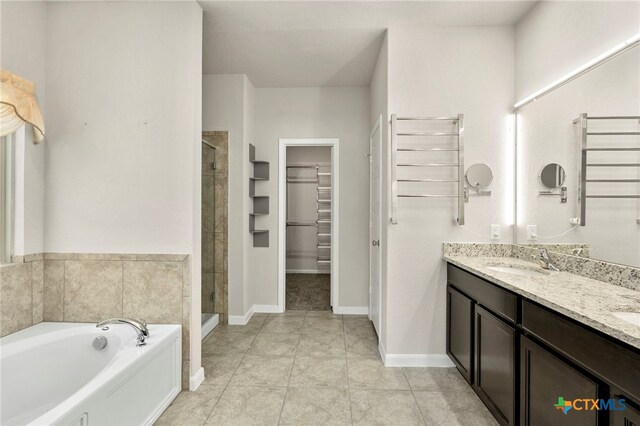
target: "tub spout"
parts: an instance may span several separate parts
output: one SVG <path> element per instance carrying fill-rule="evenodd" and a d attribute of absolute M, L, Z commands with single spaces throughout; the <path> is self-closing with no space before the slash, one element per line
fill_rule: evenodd
<path fill-rule="evenodd" d="M 112 318 L 99 322 L 95 327 L 99 328 L 109 324 L 127 324 L 134 328 L 137 334 L 137 346 L 144 346 L 146 338 L 149 336 L 149 331 L 146 322 L 143 320 L 138 320 L 130 318 Z"/>

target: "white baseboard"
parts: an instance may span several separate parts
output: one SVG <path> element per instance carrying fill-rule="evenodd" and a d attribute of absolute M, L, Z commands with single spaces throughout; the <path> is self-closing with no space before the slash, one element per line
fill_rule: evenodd
<path fill-rule="evenodd" d="M 204 369 L 205 368 L 201 367 L 200 368 L 196 373 L 196 374 L 190 377 L 189 382 L 189 390 L 191 391 L 195 391 L 201 385 L 205 378 Z"/>
<path fill-rule="evenodd" d="M 453 367 L 455 366 L 446 354 L 387 354 L 382 341 L 379 342 L 379 351 L 385 367 L 438 367 L 442 368 Z"/>
<path fill-rule="evenodd" d="M 355 315 L 369 315 L 369 306 L 338 306 L 333 309 L 334 314 Z"/>
<path fill-rule="evenodd" d="M 275 313 L 279 312 L 279 310 L 278 305 L 259 305 L 255 304 L 257 305 L 253 305 L 253 312 L 256 313 Z"/>
<path fill-rule="evenodd" d="M 243 315 L 229 315 L 228 320 L 228 324 L 231 325 L 246 325 L 251 318 L 254 312 L 254 306 L 251 306 L 248 311 Z"/>
<path fill-rule="evenodd" d="M 275 313 L 279 312 L 278 305 L 256 305 L 251 306 L 247 313 L 243 315 L 238 315 L 236 316 L 230 315 L 227 322 L 231 325 L 246 325 L 252 317 L 254 313 Z"/>
<path fill-rule="evenodd" d="M 330 273 L 326 271 L 322 272 L 320 270 L 316 269 L 287 269 L 286 272 L 287 274 L 291 273 L 304 274 L 318 274 L 322 273 L 326 274 Z"/>

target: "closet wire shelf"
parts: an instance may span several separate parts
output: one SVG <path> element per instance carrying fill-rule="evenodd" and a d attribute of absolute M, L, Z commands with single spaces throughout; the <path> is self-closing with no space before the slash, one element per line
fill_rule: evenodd
<path fill-rule="evenodd" d="M 317 252 L 316 261 L 319 264 L 331 264 L 331 216 L 332 212 L 331 203 L 331 183 L 332 173 L 329 165 L 316 164 L 312 165 L 287 166 L 287 175 L 286 180 L 287 184 L 316 184 L 316 211 L 317 219 L 314 221 L 289 221 L 287 216 L 286 227 L 316 227 L 316 248 Z M 315 169 L 315 178 L 307 177 L 301 178 L 289 177 L 289 169 Z M 328 167 L 330 171 L 319 171 Z M 287 207 L 288 205 L 288 194 L 287 196 Z M 328 187 L 326 180 L 329 180 Z"/>
<path fill-rule="evenodd" d="M 454 117 L 399 117 L 392 113 L 391 120 L 391 201 L 392 207 L 391 224 L 398 224 L 398 198 L 457 198 L 457 214 L 456 220 L 458 224 L 463 225 L 465 220 L 464 205 L 464 114 L 459 114 Z M 457 193 L 436 194 L 434 193 L 414 194 L 399 193 L 398 182 L 409 183 L 456 183 Z M 404 178 L 398 179 L 398 168 L 406 168 L 455 168 L 457 178 L 453 179 L 427 178 Z M 442 152 L 457 152 L 457 162 L 430 162 L 398 161 L 398 152 L 414 153 L 419 152 L 435 153 Z M 448 132 L 436 131 L 420 131 L 410 132 L 398 130 L 398 122 L 420 122 L 425 124 L 443 122 L 449 122 L 455 126 L 455 131 Z M 434 147 L 429 145 L 433 137 L 456 137 L 456 147 Z M 423 137 L 428 139 L 416 147 L 399 146 L 399 138 L 405 137 Z"/>
<path fill-rule="evenodd" d="M 640 152 L 640 147 L 627 147 L 619 146 L 597 147 L 590 147 L 588 143 L 589 137 L 612 136 L 640 136 L 640 131 L 589 131 L 589 120 L 634 120 L 640 122 L 640 116 L 590 116 L 586 113 L 582 113 L 574 122 L 574 124 L 579 124 L 580 162 L 578 199 L 580 226 L 586 226 L 586 213 L 587 199 L 640 199 L 640 194 L 587 194 L 587 189 L 588 183 L 640 183 L 640 178 L 596 178 L 592 179 L 588 177 L 588 167 L 609 168 L 633 168 L 640 167 L 640 162 L 623 163 L 619 162 L 609 163 L 589 162 L 588 155 L 589 152 Z M 635 220 L 640 224 L 640 219 Z"/>

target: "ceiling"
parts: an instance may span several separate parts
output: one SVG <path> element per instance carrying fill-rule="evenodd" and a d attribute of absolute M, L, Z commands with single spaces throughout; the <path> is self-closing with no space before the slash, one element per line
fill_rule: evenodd
<path fill-rule="evenodd" d="M 212 1 L 200 0 L 200 4 L 204 11 L 203 70 L 204 74 L 247 74 L 255 87 L 368 86 L 384 36 L 384 30 L 389 27 L 426 25 L 453 26 L 492 25 L 512 25 L 529 11 L 536 1 L 295 1 Z"/>

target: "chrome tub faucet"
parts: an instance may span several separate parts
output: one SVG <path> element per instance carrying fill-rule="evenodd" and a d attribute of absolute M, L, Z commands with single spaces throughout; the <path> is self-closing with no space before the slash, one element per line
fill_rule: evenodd
<path fill-rule="evenodd" d="M 136 346 L 142 346 L 146 345 L 145 339 L 149 336 L 149 331 L 146 322 L 143 320 L 138 320 L 130 318 L 112 318 L 99 322 L 96 326 L 97 328 L 101 328 L 109 324 L 127 324 L 134 328 L 137 334 L 137 342 Z"/>

